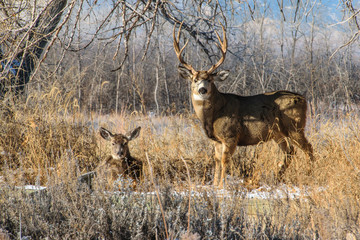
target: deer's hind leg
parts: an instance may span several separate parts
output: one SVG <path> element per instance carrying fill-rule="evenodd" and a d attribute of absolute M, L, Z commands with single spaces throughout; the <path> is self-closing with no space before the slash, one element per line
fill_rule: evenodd
<path fill-rule="evenodd" d="M 300 132 L 294 132 L 290 134 L 290 136 L 294 143 L 306 153 L 309 157 L 312 163 L 314 161 L 313 150 L 312 146 L 308 141 L 305 136 L 304 132 L 302 131 Z"/>
<path fill-rule="evenodd" d="M 281 181 L 286 170 L 289 166 L 291 163 L 292 157 L 294 154 L 294 148 L 292 144 L 288 138 L 283 136 L 278 138 L 277 137 L 276 141 L 279 146 L 284 153 L 285 155 L 284 161 L 278 173 L 278 180 Z"/>
<path fill-rule="evenodd" d="M 308 167 L 307 174 L 310 175 L 314 166 L 314 161 L 313 148 L 311 144 L 307 140 L 303 131 L 299 132 L 295 132 L 293 134 L 292 132 L 290 136 L 294 143 L 295 144 L 304 151 L 304 152 L 310 159 L 310 166 Z"/>

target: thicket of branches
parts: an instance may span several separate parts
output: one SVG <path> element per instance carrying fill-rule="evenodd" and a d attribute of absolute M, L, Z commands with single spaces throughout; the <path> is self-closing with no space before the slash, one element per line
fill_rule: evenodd
<path fill-rule="evenodd" d="M 344 104 L 349 106 L 360 99 L 358 37 L 360 29 L 358 21 L 359 8 L 354 1 L 339 0 L 337 7 L 317 1 L 310 0 L 296 1 L 271 0 L 227 1 L 164 1 L 160 0 L 106 1 L 53 1 L 46 3 L 25 0 L 23 1 L 0 1 L 1 9 L 2 27 L 0 31 L 0 46 L 3 69 L 12 69 L 12 62 L 40 48 L 42 53 L 34 56 L 36 64 L 29 70 L 32 74 L 27 94 L 55 86 L 67 92 L 73 91 L 82 110 L 87 111 L 107 112 L 124 110 L 161 113 L 191 108 L 189 88 L 189 83 L 178 76 L 177 71 L 178 61 L 172 47 L 172 29 L 184 20 L 182 36 L 190 41 L 185 51 L 185 59 L 197 69 L 206 69 L 220 57 L 216 44 L 215 30 L 219 30 L 220 23 L 225 25 L 229 41 L 227 57 L 222 68 L 231 70 L 231 77 L 219 86 L 222 91 L 246 95 L 282 89 L 304 93 L 312 103 L 319 106 L 324 103 L 333 105 Z M 62 17 L 57 25 L 47 29 L 46 45 L 39 43 L 39 39 L 44 40 L 43 35 L 34 38 L 34 34 L 44 29 L 44 14 L 52 5 L 61 6 L 56 9 Z M 9 79 L 9 70 L 0 72 L 2 83 Z M 14 82 L 8 82 L 4 89 L 8 89 Z M 66 4 L 64 10 L 60 4 Z M 185 38 L 180 41 L 184 44 Z"/>

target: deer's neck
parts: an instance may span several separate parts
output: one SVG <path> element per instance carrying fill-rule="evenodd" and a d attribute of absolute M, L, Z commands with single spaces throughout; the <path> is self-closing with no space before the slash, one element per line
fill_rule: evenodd
<path fill-rule="evenodd" d="M 195 98 L 193 93 L 192 97 L 192 101 L 195 112 L 197 116 L 201 121 L 203 125 L 204 130 L 208 137 L 214 140 L 216 140 L 214 136 L 213 127 L 213 123 L 216 118 L 216 112 L 218 112 L 225 104 L 225 99 L 222 93 L 219 92 L 215 86 L 214 84 L 212 87 L 212 92 L 209 98 L 204 100 L 204 99 Z"/>

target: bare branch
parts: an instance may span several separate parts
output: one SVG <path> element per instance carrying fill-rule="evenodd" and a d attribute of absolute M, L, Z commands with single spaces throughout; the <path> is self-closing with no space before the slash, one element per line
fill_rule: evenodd
<path fill-rule="evenodd" d="M 342 0 L 343 4 L 344 5 L 347 10 L 348 8 L 349 13 L 351 13 L 351 16 L 344 21 L 341 22 L 337 24 L 339 24 L 348 22 L 352 20 L 353 24 L 356 26 L 357 30 L 352 36 L 349 41 L 337 48 L 332 54 L 329 59 L 329 61 L 334 57 L 337 52 L 338 52 L 343 48 L 350 45 L 358 39 L 360 34 L 360 25 L 357 17 L 360 12 L 360 8 L 359 10 L 357 10 L 353 7 L 352 0 Z"/>

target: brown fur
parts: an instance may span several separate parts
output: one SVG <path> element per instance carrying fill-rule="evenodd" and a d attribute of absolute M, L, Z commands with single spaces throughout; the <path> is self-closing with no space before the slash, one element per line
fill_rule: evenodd
<path fill-rule="evenodd" d="M 110 184 L 110 185 L 121 175 L 123 176 L 132 178 L 134 180 L 139 181 L 141 177 L 142 167 L 142 162 L 137 159 L 132 157 L 128 158 L 115 159 L 111 156 L 108 156 L 96 169 L 97 172 L 101 172 L 105 174 L 107 179 Z"/>
<path fill-rule="evenodd" d="M 174 31 L 174 47 L 179 60 L 184 66 L 178 68 L 179 72 L 182 77 L 191 81 L 192 101 L 196 114 L 201 121 L 204 129 L 207 136 L 214 141 L 215 147 L 215 164 L 214 185 L 218 185 L 222 187 L 225 181 L 225 176 L 228 163 L 237 146 L 244 146 L 257 144 L 271 140 L 275 140 L 281 148 L 286 154 L 285 160 L 278 174 L 280 180 L 289 164 L 294 151 L 292 142 L 302 149 L 313 161 L 313 150 L 311 145 L 307 140 L 304 133 L 306 121 L 306 115 L 307 103 L 305 98 L 299 94 L 287 91 L 279 91 L 261 94 L 247 97 L 223 93 L 219 92 L 214 83 L 216 81 L 222 81 L 226 79 L 228 75 L 228 71 L 212 72 L 224 61 L 227 43 L 224 26 L 223 28 L 224 36 L 223 43 L 217 33 L 221 47 L 222 57 L 217 64 L 216 64 L 207 71 L 197 71 L 183 60 L 181 56 L 184 47 L 180 50 L 179 44 L 180 30 L 176 40 Z"/>
<path fill-rule="evenodd" d="M 214 140 L 216 161 L 215 168 L 214 184 L 218 185 L 220 179 L 220 187 L 225 179 L 225 174 L 229 159 L 233 154 L 237 146 L 242 146 L 253 145 L 270 140 L 275 140 L 283 151 L 287 154 L 285 161 L 279 172 L 280 179 L 290 163 L 290 157 L 294 151 L 289 139 L 306 153 L 313 159 L 313 150 L 311 145 L 305 137 L 304 132 L 306 121 L 306 112 L 307 106 L 306 99 L 301 95 L 286 91 L 279 91 L 251 96 L 245 97 L 232 94 L 227 94 L 219 92 L 214 84 L 214 76 L 208 76 L 208 79 L 197 79 L 197 81 L 192 81 L 193 103 L 194 109 L 198 117 L 201 121 L 206 134 L 210 138 Z M 210 86 L 208 90 L 209 94 L 209 98 L 201 100 L 196 98 L 198 83 L 201 81 L 210 81 Z M 221 160 L 221 175 L 219 180 L 220 162 Z"/>
<path fill-rule="evenodd" d="M 112 144 L 112 148 L 111 155 L 106 158 L 96 169 L 97 174 L 102 176 L 107 180 L 108 186 L 112 186 L 115 180 L 121 175 L 124 177 L 130 177 L 135 181 L 139 181 L 141 177 L 143 163 L 141 161 L 131 156 L 128 145 L 129 142 L 134 139 L 138 136 L 141 128 L 139 127 L 125 135 L 121 134 L 114 134 L 107 130 L 103 128 L 100 129 L 100 134 L 104 139 L 108 141 Z"/>

